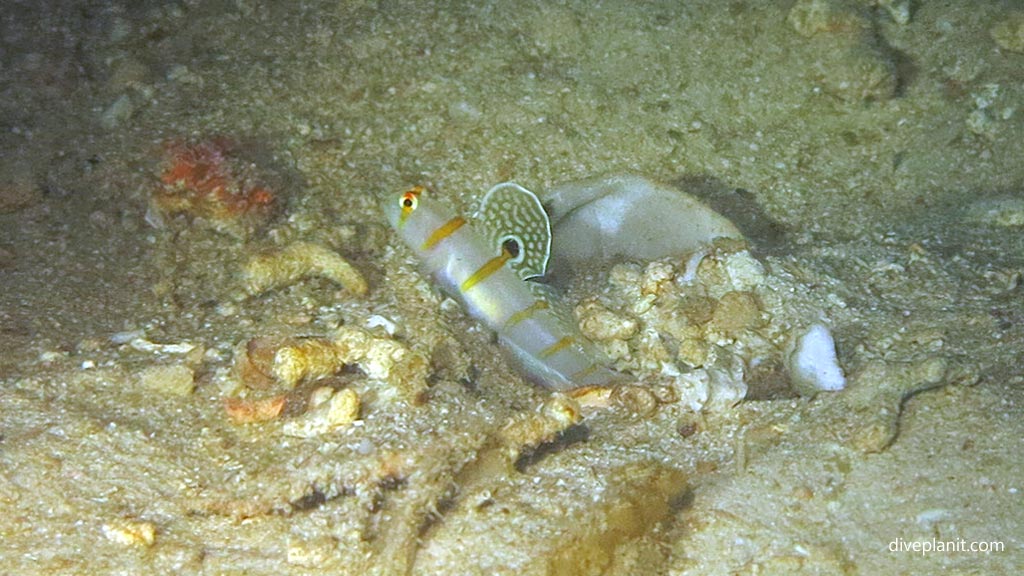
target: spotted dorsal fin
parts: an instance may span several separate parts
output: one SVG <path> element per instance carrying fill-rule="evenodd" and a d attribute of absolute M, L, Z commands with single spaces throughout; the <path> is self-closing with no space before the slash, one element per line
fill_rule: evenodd
<path fill-rule="evenodd" d="M 551 225 L 547 214 L 535 194 L 513 182 L 503 182 L 491 188 L 481 201 L 477 217 L 481 231 L 486 234 L 498 255 L 504 250 L 510 253 L 509 265 L 523 280 L 544 276 L 550 258 L 551 240 Z"/>

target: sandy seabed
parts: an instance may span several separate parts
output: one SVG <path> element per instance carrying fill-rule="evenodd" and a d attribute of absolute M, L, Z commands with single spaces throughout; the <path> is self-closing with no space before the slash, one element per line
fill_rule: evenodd
<path fill-rule="evenodd" d="M 416 3 L 358 2 L 5 2 L 0 28 L 0 574 L 365 574 L 1014 574 L 1024 571 L 1023 419 L 1024 259 L 1024 9 L 1017 3 L 800 0 L 793 2 Z M 722 355 L 759 334 L 777 337 L 802 321 L 831 325 L 847 389 L 813 397 L 794 394 L 783 370 L 746 368 L 747 398 L 738 403 L 686 402 L 685 391 L 654 381 L 565 420 L 575 407 L 524 380 L 489 332 L 440 295 L 385 225 L 377 200 L 418 182 L 464 213 L 491 184 L 512 179 L 534 190 L 617 172 L 640 174 L 701 197 L 741 227 L 767 279 L 736 302 L 760 302 L 759 325 L 721 321 L 724 297 L 686 303 L 691 324 L 701 309 L 744 335 L 714 341 Z M 596 302 L 622 317 L 635 309 L 621 278 L 646 282 L 673 265 L 631 262 L 572 280 L 569 300 Z M 354 342 L 321 380 L 267 374 L 265 353 L 301 344 L 342 341 L 340 329 Z M 655 326 L 619 337 L 620 362 L 643 372 L 684 347 Z M 255 259 L 295 249 L 312 245 L 334 256 L 257 285 L 246 274 Z M 226 196 L 180 201 L 171 194 L 184 173 L 196 188 L 217 188 L 195 165 L 227 159 Z M 350 411 L 316 412 L 334 389 Z M 369 290 L 355 288 L 341 265 L 357 270 Z"/>

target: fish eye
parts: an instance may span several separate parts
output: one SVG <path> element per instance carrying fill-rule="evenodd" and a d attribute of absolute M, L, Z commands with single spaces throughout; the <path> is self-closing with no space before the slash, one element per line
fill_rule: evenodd
<path fill-rule="evenodd" d="M 408 213 L 413 211 L 417 208 L 418 202 L 418 197 L 422 189 L 418 187 L 408 190 L 400 196 L 399 203 L 402 211 Z"/>

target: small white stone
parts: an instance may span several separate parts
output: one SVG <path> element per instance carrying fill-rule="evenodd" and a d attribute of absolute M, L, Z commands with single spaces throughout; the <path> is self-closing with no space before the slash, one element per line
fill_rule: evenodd
<path fill-rule="evenodd" d="M 67 356 L 67 354 L 60 351 L 49 350 L 41 353 L 39 357 L 39 361 L 45 363 L 49 363 L 57 361 Z"/>
<path fill-rule="evenodd" d="M 126 520 L 117 520 L 102 525 L 101 529 L 103 534 L 109 541 L 125 546 L 137 545 L 145 547 L 152 546 L 155 540 L 156 532 L 155 526 L 152 523 Z"/>
<path fill-rule="evenodd" d="M 701 411 L 707 403 L 710 396 L 710 379 L 706 370 L 702 369 L 699 369 L 676 376 L 674 384 L 681 404 L 695 412 Z"/>
<path fill-rule="evenodd" d="M 789 371 L 795 388 L 801 392 L 814 393 L 818 391 L 836 391 L 845 388 L 846 379 L 837 361 L 834 339 L 826 326 L 820 324 L 815 324 L 795 338 L 792 351 L 789 355 Z"/>
<path fill-rule="evenodd" d="M 950 518 L 953 515 L 949 509 L 936 508 L 926 510 L 918 514 L 915 519 L 917 524 L 929 529 L 937 522 Z"/>
<path fill-rule="evenodd" d="M 380 315 L 371 315 L 365 322 L 364 327 L 371 330 L 377 327 L 382 327 L 389 336 L 394 336 L 398 327 L 392 320 Z"/>
<path fill-rule="evenodd" d="M 171 344 L 159 344 L 149 341 L 141 337 L 139 337 L 132 340 L 129 344 L 133 349 L 144 352 L 149 352 L 175 354 L 184 354 L 193 350 L 196 346 L 188 342 L 183 342 Z"/>
<path fill-rule="evenodd" d="M 101 126 L 109 130 L 117 128 L 130 118 L 135 113 L 135 106 L 128 94 L 122 94 L 101 113 L 100 120 Z"/>
<path fill-rule="evenodd" d="M 116 345 L 127 344 L 136 339 L 143 339 L 145 335 L 145 330 L 130 330 L 115 333 L 110 336 L 110 342 Z"/>

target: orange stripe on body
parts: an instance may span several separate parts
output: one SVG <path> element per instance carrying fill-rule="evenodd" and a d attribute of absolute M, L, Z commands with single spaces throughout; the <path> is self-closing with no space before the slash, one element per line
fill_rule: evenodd
<path fill-rule="evenodd" d="M 511 315 L 504 325 L 504 329 L 507 330 L 513 327 L 517 324 L 531 317 L 535 313 L 540 310 L 547 309 L 549 306 L 547 302 L 543 300 L 538 300 L 529 306 Z"/>
<path fill-rule="evenodd" d="M 547 358 L 572 345 L 575 340 L 573 336 L 566 336 L 543 350 L 538 355 L 539 359 L 543 359 Z"/>
<path fill-rule="evenodd" d="M 421 250 L 425 251 L 431 249 L 439 243 L 453 234 L 457 230 L 463 226 L 466 222 L 461 216 L 456 216 L 432 232 L 429 237 L 425 240 L 421 246 Z"/>
<path fill-rule="evenodd" d="M 595 373 L 600 367 L 599 365 L 595 364 L 591 364 L 586 368 L 582 369 L 571 375 L 572 376 L 568 379 L 575 384 L 579 384 L 588 377 Z"/>

